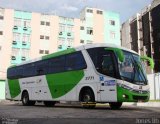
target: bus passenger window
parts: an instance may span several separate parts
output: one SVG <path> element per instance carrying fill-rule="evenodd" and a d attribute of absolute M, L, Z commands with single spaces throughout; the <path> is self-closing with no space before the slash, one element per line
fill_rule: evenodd
<path fill-rule="evenodd" d="M 109 55 L 103 55 L 102 60 L 102 73 L 108 76 L 114 77 L 115 75 L 114 65 L 111 54 L 107 54 Z"/>

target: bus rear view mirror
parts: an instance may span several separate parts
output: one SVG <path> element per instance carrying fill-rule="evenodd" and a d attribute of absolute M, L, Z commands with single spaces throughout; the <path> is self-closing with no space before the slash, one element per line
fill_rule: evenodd
<path fill-rule="evenodd" d="M 154 67 L 154 62 L 152 58 L 145 56 L 141 56 L 140 59 L 141 57 L 141 61 L 148 61 L 149 63 L 150 68 L 153 69 Z"/>
<path fill-rule="evenodd" d="M 124 54 L 122 50 L 118 48 L 105 48 L 105 50 L 109 50 L 114 52 L 118 57 L 118 58 L 120 61 L 121 62 L 125 61 L 124 60 Z"/>

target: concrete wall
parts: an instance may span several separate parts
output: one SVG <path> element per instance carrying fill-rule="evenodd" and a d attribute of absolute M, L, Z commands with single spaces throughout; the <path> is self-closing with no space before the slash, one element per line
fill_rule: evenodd
<path fill-rule="evenodd" d="M 105 20 L 104 29 L 105 27 L 104 32 L 105 43 L 109 43 L 119 45 L 119 46 L 121 45 L 120 36 L 120 18 L 119 14 L 114 12 L 110 12 L 106 11 L 105 13 L 104 11 L 104 22 Z M 110 22 L 110 21 L 114 21 L 115 23 L 115 25 L 111 25 Z"/>
<path fill-rule="evenodd" d="M 131 45 L 130 36 L 130 24 L 129 20 L 127 21 L 126 22 L 122 24 L 121 33 L 121 44 L 123 47 L 127 47 L 125 48 L 131 49 Z"/>
<path fill-rule="evenodd" d="M 0 100 L 1 100 L 5 99 L 5 81 L 0 81 Z"/>
<path fill-rule="evenodd" d="M 150 100 L 160 100 L 160 73 L 155 73 L 157 74 L 151 74 L 147 75 L 149 84 L 150 86 Z"/>

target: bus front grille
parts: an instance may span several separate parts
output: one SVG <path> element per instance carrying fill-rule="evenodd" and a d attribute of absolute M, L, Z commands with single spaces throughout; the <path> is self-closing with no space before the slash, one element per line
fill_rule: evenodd
<path fill-rule="evenodd" d="M 147 100 L 148 98 L 148 96 L 137 96 L 133 95 L 133 99 L 136 100 Z"/>

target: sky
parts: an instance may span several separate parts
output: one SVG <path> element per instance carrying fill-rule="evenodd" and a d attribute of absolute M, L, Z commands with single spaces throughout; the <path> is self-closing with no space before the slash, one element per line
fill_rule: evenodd
<path fill-rule="evenodd" d="M 85 6 L 98 8 L 101 9 L 108 11 L 112 11 L 116 12 L 120 14 L 120 18 L 121 22 L 122 23 L 138 12 L 146 6 L 150 4 L 153 1 L 151 0 L 58 0 L 60 1 L 56 0 L 0 0 L 0 7 L 4 8 L 8 8 L 12 9 L 28 11 L 33 12 L 38 12 L 50 14 L 55 14 L 61 16 L 70 17 L 74 17 L 79 18 L 79 14 L 80 12 Z"/>

